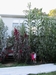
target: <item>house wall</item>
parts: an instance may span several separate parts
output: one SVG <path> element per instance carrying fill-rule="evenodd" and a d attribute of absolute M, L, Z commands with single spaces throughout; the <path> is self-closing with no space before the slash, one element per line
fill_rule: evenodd
<path fill-rule="evenodd" d="M 22 16 L 19 17 L 19 16 L 14 17 L 16 16 L 1 16 L 3 21 L 6 27 L 7 26 L 8 27 L 8 31 L 7 31 L 9 35 L 11 35 L 11 31 L 12 31 L 14 27 L 14 23 L 18 23 L 19 27 L 21 23 L 25 20 L 26 20 L 26 18 Z"/>

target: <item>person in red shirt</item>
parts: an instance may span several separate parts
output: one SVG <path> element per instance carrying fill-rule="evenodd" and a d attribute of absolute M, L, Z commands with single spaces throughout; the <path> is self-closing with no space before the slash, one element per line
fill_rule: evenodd
<path fill-rule="evenodd" d="M 31 55 L 31 61 L 34 62 L 34 52 L 32 52 Z"/>
<path fill-rule="evenodd" d="M 36 54 L 37 53 L 33 52 L 31 54 L 31 61 L 34 63 L 36 63 Z"/>

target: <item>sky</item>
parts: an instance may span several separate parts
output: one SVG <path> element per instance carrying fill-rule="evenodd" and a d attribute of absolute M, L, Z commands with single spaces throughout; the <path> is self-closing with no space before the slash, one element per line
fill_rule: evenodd
<path fill-rule="evenodd" d="M 35 7 L 40 9 L 41 7 L 43 11 L 44 12 L 48 13 L 51 9 L 55 9 L 56 7 L 56 0 L 0 0 L 0 14 L 13 14 L 20 15 L 24 14 L 23 11 L 24 10 L 28 9 L 27 8 L 27 5 L 30 1 L 31 3 L 31 7 L 32 9 L 35 8 Z"/>

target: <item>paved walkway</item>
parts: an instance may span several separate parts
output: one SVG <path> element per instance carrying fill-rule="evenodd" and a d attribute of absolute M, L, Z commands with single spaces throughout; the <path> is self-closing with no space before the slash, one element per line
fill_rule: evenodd
<path fill-rule="evenodd" d="M 52 64 L 43 64 L 39 65 L 29 66 L 22 66 L 12 67 L 4 68 L 0 68 L 0 75 L 26 75 L 30 73 L 36 74 L 39 73 L 44 73 L 45 71 L 45 73 L 49 72 L 56 71 L 56 65 Z"/>

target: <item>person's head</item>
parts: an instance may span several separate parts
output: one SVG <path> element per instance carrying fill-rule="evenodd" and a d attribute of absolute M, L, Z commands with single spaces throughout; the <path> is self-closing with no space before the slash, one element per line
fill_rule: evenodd
<path fill-rule="evenodd" d="M 35 53 L 33 52 L 32 52 L 33 54 Z"/>

